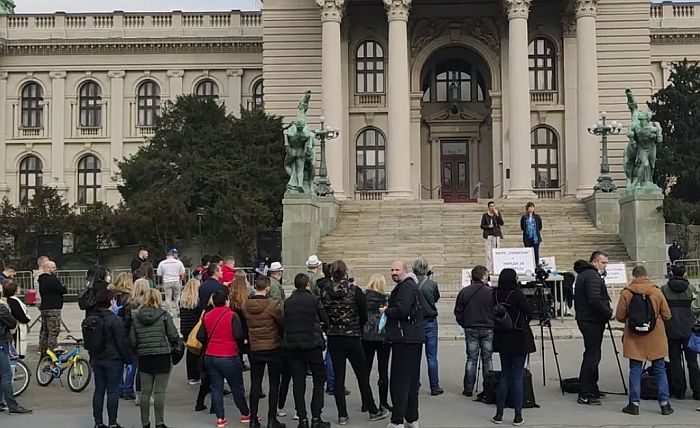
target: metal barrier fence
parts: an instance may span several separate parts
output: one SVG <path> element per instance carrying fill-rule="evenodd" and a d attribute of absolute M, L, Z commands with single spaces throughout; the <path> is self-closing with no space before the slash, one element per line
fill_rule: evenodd
<path fill-rule="evenodd" d="M 682 259 L 676 261 L 675 264 L 680 264 L 684 266 L 686 270 L 686 273 L 689 279 L 700 280 L 700 259 Z"/>

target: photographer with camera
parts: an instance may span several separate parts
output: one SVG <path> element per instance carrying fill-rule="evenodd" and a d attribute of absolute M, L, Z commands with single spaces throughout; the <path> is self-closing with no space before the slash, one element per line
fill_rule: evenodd
<path fill-rule="evenodd" d="M 601 359 L 601 347 L 605 328 L 613 314 L 607 289 L 603 276 L 608 262 L 608 254 L 602 251 L 596 251 L 591 254 L 590 261 L 579 260 L 574 263 L 574 270 L 578 275 L 575 285 L 575 304 L 576 320 L 584 341 L 584 351 L 579 375 L 580 389 L 577 403 L 587 405 L 602 405 L 600 399 L 602 395 L 598 387 L 599 373 L 598 367 Z"/>

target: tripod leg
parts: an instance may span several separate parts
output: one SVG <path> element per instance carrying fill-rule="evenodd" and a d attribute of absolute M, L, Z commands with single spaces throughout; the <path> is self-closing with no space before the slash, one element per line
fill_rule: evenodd
<path fill-rule="evenodd" d="M 621 365 L 619 356 L 619 352 L 617 348 L 610 322 L 608 321 L 607 325 L 612 343 L 614 352 L 616 357 L 618 367 L 620 376 L 624 389 L 625 395 L 628 395 L 628 390 L 627 385 L 625 381 Z"/>
<path fill-rule="evenodd" d="M 553 353 L 557 370 L 559 382 L 560 382 L 560 386 L 562 393 L 562 395 L 566 395 L 565 394 L 562 383 L 562 378 L 559 361 L 558 356 L 558 352 L 555 344 L 555 340 L 553 334 L 551 323 L 548 326 L 549 333 L 553 351 Z"/>
<path fill-rule="evenodd" d="M 543 386 L 547 387 L 546 386 L 546 367 L 545 356 L 544 341 L 545 343 L 544 336 L 544 326 L 542 322 L 540 322 L 540 326 L 541 356 L 542 360 L 543 382 Z"/>
<path fill-rule="evenodd" d="M 65 323 L 63 319 L 61 319 L 61 324 L 67 333 L 70 334 L 71 332 L 67 325 Z"/>

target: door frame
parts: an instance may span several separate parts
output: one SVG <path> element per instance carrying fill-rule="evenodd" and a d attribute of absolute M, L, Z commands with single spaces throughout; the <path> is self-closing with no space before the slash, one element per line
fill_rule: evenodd
<path fill-rule="evenodd" d="M 470 152 L 471 138 L 445 138 L 439 140 L 439 164 L 441 196 L 445 202 L 477 202 L 471 198 L 470 161 Z M 450 170 L 452 183 L 455 183 L 458 189 L 453 193 L 447 196 L 444 180 L 444 165 L 449 162 L 452 166 Z M 465 154 L 452 155 L 444 153 L 444 145 L 451 143 L 463 143 L 465 146 Z M 462 193 L 459 189 L 459 165 L 464 163 L 465 169 L 465 174 L 466 186 Z"/>

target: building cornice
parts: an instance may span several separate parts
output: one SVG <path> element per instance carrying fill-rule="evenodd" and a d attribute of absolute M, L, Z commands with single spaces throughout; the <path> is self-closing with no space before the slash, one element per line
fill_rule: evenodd
<path fill-rule="evenodd" d="M 88 54 L 141 54 L 164 53 L 262 53 L 262 37 L 227 37 L 199 38 L 173 38 L 113 39 L 102 40 L 88 39 L 77 39 L 65 40 L 61 39 L 33 40 L 0 40 L 0 50 L 3 55 L 13 56 L 34 55 L 65 55 Z"/>
<path fill-rule="evenodd" d="M 686 43 L 696 44 L 700 43 L 700 28 L 690 29 L 678 29 L 652 28 L 650 31 L 650 39 L 652 44 L 688 44 Z"/>

